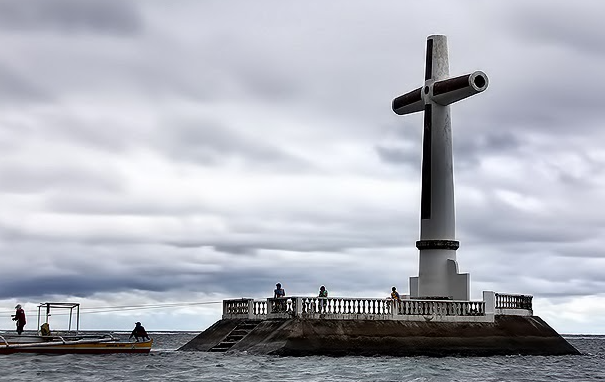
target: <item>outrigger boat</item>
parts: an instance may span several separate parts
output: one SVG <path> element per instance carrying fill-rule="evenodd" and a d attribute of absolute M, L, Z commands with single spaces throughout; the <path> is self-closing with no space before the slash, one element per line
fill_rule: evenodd
<path fill-rule="evenodd" d="M 20 335 L 0 336 L 0 354 L 29 353 L 70 354 L 78 353 L 83 354 L 130 353 L 150 353 L 153 339 L 141 342 L 122 342 L 110 334 L 90 335 L 79 334 L 79 303 L 41 303 L 38 307 L 38 329 L 38 335 Z M 69 309 L 68 331 L 54 333 L 50 332 L 48 322 L 51 315 L 51 309 Z M 75 330 L 71 329 L 75 311 Z M 41 320 L 44 315 L 44 323 L 40 325 Z"/>

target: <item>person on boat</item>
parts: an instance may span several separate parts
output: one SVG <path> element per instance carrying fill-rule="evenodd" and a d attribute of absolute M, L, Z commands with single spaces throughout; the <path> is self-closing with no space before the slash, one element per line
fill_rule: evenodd
<path fill-rule="evenodd" d="M 140 322 L 135 322 L 135 327 L 132 332 L 129 338 L 130 340 L 133 336 L 135 338 L 138 343 L 139 341 L 139 337 L 141 337 L 141 339 L 145 341 L 149 341 L 150 339 L 145 329 L 141 324 Z"/>
<path fill-rule="evenodd" d="M 40 328 L 40 335 L 45 338 L 43 339 L 45 342 L 52 341 L 51 333 L 49 324 L 50 323 L 46 322 L 42 324 Z"/>
<path fill-rule="evenodd" d="M 43 336 L 50 336 L 51 334 L 50 328 L 48 323 L 46 322 L 47 323 L 43 323 L 40 328 L 40 335 Z"/>
<path fill-rule="evenodd" d="M 26 318 L 24 310 L 22 308 L 21 304 L 19 304 L 15 306 L 16 311 L 15 314 L 11 320 L 16 321 L 17 331 L 18 334 L 21 335 L 23 331 L 23 329 L 26 324 Z"/>

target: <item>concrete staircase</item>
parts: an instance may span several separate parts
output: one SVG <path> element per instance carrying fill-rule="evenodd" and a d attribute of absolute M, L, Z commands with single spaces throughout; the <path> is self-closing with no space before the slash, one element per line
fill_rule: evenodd
<path fill-rule="evenodd" d="M 254 321 L 248 320 L 240 323 L 219 342 L 219 343 L 208 350 L 210 352 L 225 352 L 231 348 L 240 341 L 254 329 L 261 321 Z"/>

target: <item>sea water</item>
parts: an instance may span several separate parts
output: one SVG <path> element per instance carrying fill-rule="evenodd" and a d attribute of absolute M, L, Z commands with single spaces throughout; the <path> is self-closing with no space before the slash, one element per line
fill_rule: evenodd
<path fill-rule="evenodd" d="M 440 358 L 418 357 L 285 357 L 250 355 L 246 353 L 233 354 L 177 351 L 178 348 L 197 335 L 196 333 L 173 332 L 174 333 L 150 333 L 155 342 L 151 354 L 65 355 L 46 355 L 24 354 L 0 355 L 0 381 L 227 381 L 413 381 L 417 382 L 434 381 L 532 381 L 605 381 L 605 336 L 564 336 L 583 354 L 571 356 L 504 356 L 482 357 L 444 357 Z M 121 333 L 121 337 L 127 340 L 127 334 Z"/>

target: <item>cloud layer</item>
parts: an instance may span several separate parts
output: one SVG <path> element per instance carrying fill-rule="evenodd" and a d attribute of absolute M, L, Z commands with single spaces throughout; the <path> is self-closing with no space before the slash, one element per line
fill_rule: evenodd
<path fill-rule="evenodd" d="M 472 297 L 478 299 L 482 290 L 535 295 L 535 312 L 563 333 L 603 333 L 605 324 L 593 321 L 605 299 L 605 281 L 599 271 L 605 263 L 599 240 L 605 227 L 601 211 L 605 159 L 601 84 L 605 82 L 605 35 L 599 17 L 605 6 L 584 0 L 570 8 L 561 1 L 497 1 L 485 4 L 432 1 L 420 4 L 392 1 L 375 4 L 360 1 L 287 3 L 275 1 L 198 2 L 44 0 L 24 2 L 0 1 L 0 202 L 0 302 L 9 309 L 18 301 L 32 309 L 38 302 L 55 299 L 79 301 L 95 307 L 184 302 L 178 309 L 141 312 L 139 317 L 159 329 L 202 329 L 218 319 L 221 305 L 189 305 L 185 302 L 219 301 L 223 298 L 267 297 L 279 280 L 291 295 L 315 294 L 318 286 L 325 283 L 333 296 L 385 296 L 394 284 L 405 293 L 408 277 L 417 275 L 422 115 L 397 116 L 389 109 L 392 98 L 422 85 L 425 39 L 430 34 L 447 34 L 450 48 L 450 72 L 454 75 L 483 69 L 491 79 L 488 91 L 452 106 L 460 270 L 472 274 Z M 132 313 L 90 316 L 89 328 L 131 327 Z"/>

